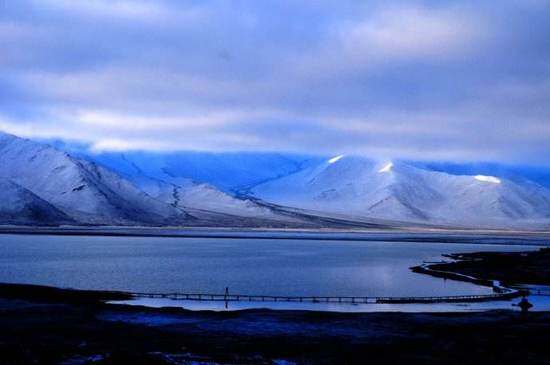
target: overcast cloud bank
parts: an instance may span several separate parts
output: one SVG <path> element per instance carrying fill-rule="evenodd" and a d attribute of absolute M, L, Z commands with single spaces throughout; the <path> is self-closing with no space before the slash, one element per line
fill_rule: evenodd
<path fill-rule="evenodd" d="M 0 130 L 28 137 L 68 139 L 91 144 L 95 150 L 205 150 L 209 151 L 260 150 L 317 153 L 359 153 L 380 158 L 405 158 L 435 160 L 473 160 L 549 164 L 550 142 L 550 2 L 545 0 L 459 1 L 199 1 L 120 1 L 19 0 L 0 3 Z"/>

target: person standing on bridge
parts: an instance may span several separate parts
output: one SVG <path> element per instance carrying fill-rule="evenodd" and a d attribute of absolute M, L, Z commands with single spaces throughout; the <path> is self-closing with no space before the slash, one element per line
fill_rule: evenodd
<path fill-rule="evenodd" d="M 224 299 L 225 305 L 225 309 L 228 309 L 228 301 L 229 289 L 227 286 L 225 289 Z"/>
<path fill-rule="evenodd" d="M 522 314 L 526 314 L 529 310 L 529 309 L 533 307 L 533 303 L 532 305 L 527 299 L 526 296 L 523 296 L 522 300 L 516 305 L 519 307 L 520 307 L 521 311 Z"/>

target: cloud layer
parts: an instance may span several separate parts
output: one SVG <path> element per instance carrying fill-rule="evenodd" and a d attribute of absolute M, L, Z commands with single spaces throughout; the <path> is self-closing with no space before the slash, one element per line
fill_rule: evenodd
<path fill-rule="evenodd" d="M 363 153 L 377 157 L 459 160 L 488 160 L 550 164 L 550 22 L 550 2 L 545 0 L 457 1 L 300 1 L 279 0 L 253 1 L 39 0 L 19 0 L 0 3 L 0 129 L 25 136 L 70 139 L 90 143 L 94 149 L 201 150 L 263 150 L 320 153 Z"/>

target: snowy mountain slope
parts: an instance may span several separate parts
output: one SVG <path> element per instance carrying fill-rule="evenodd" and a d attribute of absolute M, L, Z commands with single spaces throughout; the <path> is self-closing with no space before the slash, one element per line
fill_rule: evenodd
<path fill-rule="evenodd" d="M 189 180 L 207 183 L 227 193 L 231 193 L 242 188 L 287 175 L 296 172 L 309 163 L 318 163 L 321 159 L 315 157 L 291 154 L 238 152 L 224 153 L 192 152 L 157 153 L 151 152 L 112 152 L 92 153 L 85 149 L 81 148 L 74 151 L 80 156 L 98 163 L 120 173 L 128 173 L 132 174 L 137 170 L 148 177 L 179 185 L 183 181 Z M 71 150 L 70 146 L 66 147 Z"/>
<path fill-rule="evenodd" d="M 252 195 L 267 201 L 283 205 L 314 210 L 398 220 L 422 220 L 426 218 L 424 213 L 415 207 L 415 200 L 429 200 L 438 198 L 435 194 L 422 186 L 412 187 L 404 180 L 399 184 L 399 176 L 392 173 L 377 173 L 383 167 L 370 160 L 354 157 L 344 157 L 339 159 L 332 159 L 317 166 L 269 183 L 259 185 L 251 190 Z M 411 192 L 416 192 L 416 196 L 410 196 Z"/>
<path fill-rule="evenodd" d="M 320 227 L 318 220 L 298 214 L 282 214 L 248 199 L 239 199 L 223 192 L 208 184 L 198 183 L 183 177 L 171 177 L 169 182 L 146 175 L 146 171 L 158 172 L 155 165 L 143 165 L 143 169 L 134 163 L 126 161 L 120 171 L 114 171 L 87 159 L 76 158 L 48 145 L 31 141 L 6 134 L 0 134 L 0 178 L 9 179 L 74 220 L 74 224 L 131 225 L 139 224 L 152 225 L 230 226 L 249 227 Z M 193 211 L 192 217 L 187 215 L 186 211 Z"/>
<path fill-rule="evenodd" d="M 223 192 L 208 184 L 189 181 L 186 183 L 180 182 L 181 185 L 177 186 L 175 195 L 177 196 L 178 200 L 177 206 L 188 207 L 244 217 L 251 217 L 278 220 L 291 220 L 287 217 L 284 217 L 274 213 L 269 209 L 258 204 L 248 199 L 241 199 L 235 198 Z"/>
<path fill-rule="evenodd" d="M 184 220 L 187 216 L 184 212 L 149 196 L 138 189 L 131 183 L 112 172 L 91 162 L 75 158 L 50 146 L 9 135 L 0 133 L 0 177 L 11 180 L 54 206 L 78 222 L 96 224 L 172 224 Z"/>
<path fill-rule="evenodd" d="M 174 207 L 185 209 L 192 208 L 198 210 L 244 217 L 282 221 L 296 221 L 288 217 L 273 213 L 270 209 L 259 205 L 251 200 L 236 198 L 224 192 L 209 184 L 196 182 L 187 178 L 175 178 L 165 174 L 154 165 L 139 166 L 121 154 L 121 160 L 110 166 L 123 176 L 149 195 Z M 152 174 L 156 178 L 148 176 L 148 172 Z"/>
<path fill-rule="evenodd" d="M 422 169 L 402 163 L 380 163 L 360 157 L 346 157 L 338 156 L 316 166 L 277 180 L 256 186 L 250 191 L 250 195 L 277 204 L 314 210 L 363 217 L 369 217 L 401 221 L 424 222 L 473 226 L 508 226 L 520 224 L 524 222 L 547 222 L 550 217 L 550 190 L 533 183 L 519 183 L 507 180 L 484 176 L 460 176 Z"/>
<path fill-rule="evenodd" d="M 54 225 L 74 223 L 72 219 L 52 205 L 37 196 L 28 190 L 6 179 L 0 179 L 0 222 L 3 224 L 33 224 Z"/>
<path fill-rule="evenodd" d="M 283 211 L 259 204 L 252 200 L 236 198 L 224 192 L 209 184 L 195 182 L 189 179 L 181 178 L 174 180 L 178 185 L 147 176 L 144 170 L 151 167 L 139 168 L 135 163 L 129 163 L 127 159 L 125 163 L 115 165 L 122 169 L 119 173 L 149 195 L 176 207 L 181 207 L 198 219 L 192 225 L 199 226 L 260 227 L 276 227 L 280 228 L 289 227 L 313 228 L 330 227 L 371 227 L 372 223 L 358 223 L 350 222 L 340 219 L 327 219 L 313 215 L 309 215 L 302 212 Z"/>
<path fill-rule="evenodd" d="M 301 170 L 321 163 L 330 158 L 326 156 L 298 155 L 290 153 L 236 152 L 227 153 L 205 152 L 183 152 L 165 153 L 140 151 L 118 152 L 106 152 L 96 153 L 90 152 L 89 145 L 64 142 L 60 140 L 49 140 L 48 142 L 72 155 L 89 159 L 98 162 L 107 167 L 120 172 L 132 164 L 144 169 L 149 176 L 167 180 L 165 171 L 176 178 L 181 177 L 210 184 L 225 192 L 240 191 L 247 188 L 297 172 Z M 409 165 L 426 170 L 443 172 L 453 175 L 486 175 L 495 176 L 521 183 L 527 180 L 535 182 L 544 187 L 550 188 L 550 167 L 541 165 L 516 165 L 491 162 L 473 161 L 469 162 L 439 161 L 412 161 L 403 161 Z M 162 176 L 156 175 L 159 171 Z"/>

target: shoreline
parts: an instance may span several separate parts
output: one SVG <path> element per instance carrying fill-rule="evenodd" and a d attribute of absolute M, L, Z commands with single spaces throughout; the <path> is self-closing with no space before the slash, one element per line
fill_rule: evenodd
<path fill-rule="evenodd" d="M 550 247 L 542 247 L 535 251 L 521 252 L 488 252 L 456 253 L 445 256 L 453 260 L 452 262 L 433 263 L 416 266 L 410 269 L 416 272 L 439 277 L 446 277 L 450 279 L 482 283 L 489 285 L 495 281 L 501 282 L 504 286 L 535 285 L 550 286 Z"/>
<path fill-rule="evenodd" d="M 406 229 L 399 228 L 385 229 L 350 230 L 322 229 L 310 230 L 306 229 L 230 228 L 206 228 L 202 227 L 180 228 L 138 227 L 71 227 L 34 227 L 12 226 L 0 226 L 0 235 L 37 235 L 72 236 L 123 237 L 186 238 L 241 239 L 313 240 L 326 241 L 346 241 L 355 242 L 368 241 L 446 243 L 473 243 L 519 245 L 548 246 L 550 242 L 550 232 L 512 231 L 462 230 Z"/>
<path fill-rule="evenodd" d="M 409 304 L 464 303 L 487 302 L 513 299 L 528 293 L 524 290 L 511 288 L 510 285 L 519 284 L 523 285 L 538 284 L 550 285 L 550 267 L 545 267 L 550 260 L 550 248 L 546 247 L 535 251 L 509 253 L 505 252 L 477 252 L 464 254 L 458 253 L 447 255 L 454 262 L 426 263 L 411 267 L 411 271 L 416 273 L 445 279 L 469 282 L 478 285 L 492 288 L 495 294 L 479 295 L 473 295 L 418 297 L 362 297 L 358 296 L 332 297 L 319 296 L 315 297 L 277 296 L 264 295 L 196 293 L 135 293 L 126 291 L 92 290 L 53 287 L 40 285 L 0 283 L 0 297 L 31 298 L 56 298 L 74 301 L 98 300 L 104 302 L 122 302 L 143 299 L 166 299 L 186 301 L 211 301 L 227 303 L 243 301 L 260 303 L 266 302 L 300 302 L 348 304 Z M 524 274 L 520 283 L 517 279 L 518 271 L 508 267 L 513 259 L 520 260 L 522 265 L 526 265 L 532 270 L 538 270 L 545 281 L 542 283 L 540 276 L 535 280 L 528 280 Z M 486 274 L 486 267 L 495 267 L 492 261 L 496 257 L 506 256 L 505 267 L 499 267 L 500 276 L 496 276 L 494 270 Z"/>
<path fill-rule="evenodd" d="M 0 325 L 4 330 L 0 332 L 0 363 L 58 363 L 83 364 L 92 362 L 100 364 L 122 363 L 153 364 L 226 363 L 290 364 L 305 363 L 363 363 L 370 360 L 415 364 L 471 363 L 476 364 L 503 363 L 524 363 L 526 356 L 533 361 L 546 361 L 550 355 L 550 312 L 529 313 L 528 317 L 513 311 L 496 311 L 465 313 L 345 313 L 254 309 L 235 312 L 193 311 L 177 308 L 153 308 L 103 303 L 113 294 L 94 291 L 87 291 L 87 300 L 73 300 L 75 291 L 35 286 L 12 286 L 11 296 L 7 295 L 5 284 L 0 286 Z"/>
<path fill-rule="evenodd" d="M 437 313 L 387 312 L 360 313 L 300 310 L 244 309 L 234 311 L 192 310 L 176 307 L 157 308 L 113 303 L 130 299 L 126 292 L 66 289 L 36 285 L 0 283 L 0 335 L 0 363 L 82 364 L 93 363 L 177 364 L 200 363 L 226 364 L 235 363 L 281 364 L 318 363 L 341 363 L 360 364 L 370 361 L 416 364 L 459 364 L 544 363 L 550 356 L 550 311 L 524 314 L 509 309 L 468 312 L 441 312 Z M 525 258 L 525 253 L 517 253 L 516 258 Z M 473 262 L 480 262 L 477 252 Z"/>

